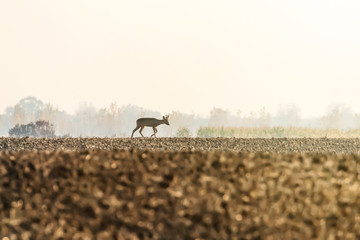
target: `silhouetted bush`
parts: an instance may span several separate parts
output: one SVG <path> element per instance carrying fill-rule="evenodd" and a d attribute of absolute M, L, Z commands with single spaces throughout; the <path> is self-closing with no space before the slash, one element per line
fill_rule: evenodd
<path fill-rule="evenodd" d="M 49 121 L 40 120 L 35 122 L 35 124 L 32 122 L 26 125 L 22 124 L 20 125 L 18 124 L 14 127 L 9 130 L 9 136 L 12 137 L 45 137 L 50 138 L 55 137 L 55 132 L 53 124 L 49 123 Z"/>

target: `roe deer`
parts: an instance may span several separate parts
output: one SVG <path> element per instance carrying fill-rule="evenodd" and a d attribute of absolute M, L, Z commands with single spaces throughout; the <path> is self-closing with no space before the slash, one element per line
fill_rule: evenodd
<path fill-rule="evenodd" d="M 141 118 L 137 119 L 136 123 L 137 125 L 135 129 L 133 131 L 131 137 L 132 139 L 136 129 L 137 131 L 140 127 L 140 131 L 139 131 L 142 137 L 145 137 L 142 135 L 142 131 L 146 125 L 147 128 L 148 127 L 152 127 L 154 132 L 151 136 L 151 137 L 154 136 L 156 137 L 157 130 L 156 127 L 161 124 L 164 124 L 169 125 L 168 119 L 169 117 L 169 115 L 165 115 L 167 116 L 163 116 L 163 119 L 147 118 Z"/>

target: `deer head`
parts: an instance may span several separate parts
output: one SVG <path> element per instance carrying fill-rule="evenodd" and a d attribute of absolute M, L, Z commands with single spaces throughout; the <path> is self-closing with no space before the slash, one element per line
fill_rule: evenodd
<path fill-rule="evenodd" d="M 164 117 L 163 115 L 163 120 L 166 125 L 169 125 L 168 119 L 169 117 L 169 115 L 165 115 Z"/>

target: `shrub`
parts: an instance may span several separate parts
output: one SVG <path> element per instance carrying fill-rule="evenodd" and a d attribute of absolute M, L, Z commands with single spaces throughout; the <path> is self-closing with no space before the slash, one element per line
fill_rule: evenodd
<path fill-rule="evenodd" d="M 17 124 L 17 125 L 9 130 L 9 136 L 12 137 L 45 137 L 50 138 L 55 137 L 55 132 L 53 124 L 51 124 L 47 121 L 40 120 L 35 122 L 35 124 L 32 122 L 26 125 L 22 124 L 21 125 Z"/>
<path fill-rule="evenodd" d="M 190 130 L 188 128 L 184 127 L 180 128 L 177 130 L 176 136 L 179 137 L 190 137 Z"/>
<path fill-rule="evenodd" d="M 251 138 L 293 138 L 312 137 L 310 138 L 329 137 L 334 138 L 339 137 L 358 138 L 360 135 L 360 129 L 341 130 L 337 129 L 317 129 L 311 128 L 289 127 L 282 127 L 278 126 L 274 127 L 252 128 L 242 127 L 209 127 L 200 127 L 197 132 L 197 137 L 203 137 L 207 138 L 214 137 L 228 137 Z"/>

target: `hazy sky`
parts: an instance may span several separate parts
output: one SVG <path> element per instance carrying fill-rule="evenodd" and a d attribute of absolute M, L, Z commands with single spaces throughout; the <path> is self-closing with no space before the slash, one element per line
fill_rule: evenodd
<path fill-rule="evenodd" d="M 301 110 L 303 117 L 323 115 L 331 103 L 343 103 L 356 112 L 360 112 L 360 1 L 311 0 L 291 1 L 286 0 L 216 1 L 205 0 L 201 1 L 113 0 L 34 0 L 30 1 L 0 0 L 0 113 L 26 96 L 34 96 L 46 102 L 50 102 L 62 110 L 74 112 L 81 102 L 91 102 L 97 107 L 108 107 L 112 101 L 122 105 L 132 104 L 166 113 L 175 110 L 189 113 L 206 114 L 214 107 L 247 113 L 264 107 L 274 114 L 280 104 L 296 104 Z"/>

